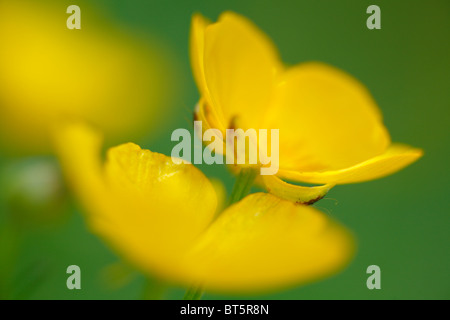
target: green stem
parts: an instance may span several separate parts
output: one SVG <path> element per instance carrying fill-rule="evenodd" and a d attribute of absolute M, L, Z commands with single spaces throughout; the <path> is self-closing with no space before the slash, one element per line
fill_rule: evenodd
<path fill-rule="evenodd" d="M 228 204 L 229 206 L 239 201 L 243 198 L 249 193 L 254 181 L 258 174 L 257 170 L 250 168 L 243 168 L 240 172 L 234 185 L 232 191 Z"/>
<path fill-rule="evenodd" d="M 228 206 L 229 206 L 239 201 L 247 195 L 250 191 L 254 181 L 258 174 L 257 170 L 250 168 L 243 168 L 240 172 L 234 185 L 228 202 Z M 187 290 L 182 300 L 200 300 L 204 292 L 201 286 L 197 285 L 193 285 Z"/>
<path fill-rule="evenodd" d="M 165 292 L 167 288 L 167 287 L 166 283 L 160 280 L 156 279 L 148 279 L 147 277 L 146 281 L 142 295 L 142 299 L 145 300 L 161 300 L 161 299 Z"/>
<path fill-rule="evenodd" d="M 204 292 L 201 286 L 197 286 L 193 285 L 187 290 L 183 298 L 183 300 L 201 300 L 202 296 Z"/>

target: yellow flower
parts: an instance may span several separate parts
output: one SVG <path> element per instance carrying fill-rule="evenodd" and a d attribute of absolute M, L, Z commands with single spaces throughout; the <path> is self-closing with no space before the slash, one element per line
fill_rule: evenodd
<path fill-rule="evenodd" d="M 120 254 L 144 272 L 186 285 L 201 283 L 207 290 L 234 292 L 249 292 L 272 289 L 304 283 L 335 273 L 347 264 L 354 251 L 353 239 L 347 230 L 312 207 L 295 204 L 266 193 L 252 194 L 226 209 L 214 220 L 217 201 L 213 186 L 205 176 L 190 163 L 173 164 L 171 157 L 145 150 L 134 144 L 129 143 L 108 149 L 106 162 L 102 163 L 100 155 L 101 143 L 99 134 L 84 125 L 71 125 L 62 129 L 56 136 L 56 145 L 62 166 L 75 191 L 89 212 L 87 216 L 88 222 L 93 231 L 102 237 Z"/>
<path fill-rule="evenodd" d="M 101 14 L 87 3 L 81 4 L 81 30 L 69 30 L 66 25 L 66 20 L 70 15 L 66 13 L 67 6 L 62 6 L 53 1 L 3 0 L 0 3 L 0 37 L 1 41 L 0 60 L 0 148 L 12 153 L 31 154 L 49 152 L 50 148 L 49 128 L 62 118 L 70 117 L 87 121 L 101 128 L 111 140 L 116 141 L 125 135 L 136 138 L 161 123 L 162 106 L 167 102 L 166 84 L 171 71 L 161 48 L 154 42 L 149 42 L 124 31 L 103 18 Z"/>
<path fill-rule="evenodd" d="M 279 129 L 279 170 L 276 176 L 262 176 L 267 188 L 286 198 L 307 202 L 321 196 L 334 185 L 367 181 L 391 174 L 410 164 L 422 156 L 422 150 L 391 142 L 389 134 L 383 124 L 380 111 L 367 89 L 353 77 L 338 69 L 320 62 L 309 62 L 290 67 L 283 65 L 271 40 L 246 18 L 231 12 L 221 14 L 218 22 L 210 23 L 200 15 L 194 15 L 191 30 L 191 63 L 195 79 L 201 95 L 196 111 L 196 117 L 203 122 L 205 130 L 211 128 L 221 130 L 223 137 L 226 128 L 259 129 Z M 285 183 L 278 178 L 301 182 L 327 185 L 310 190 Z M 309 195 L 302 197 L 305 192 Z"/>

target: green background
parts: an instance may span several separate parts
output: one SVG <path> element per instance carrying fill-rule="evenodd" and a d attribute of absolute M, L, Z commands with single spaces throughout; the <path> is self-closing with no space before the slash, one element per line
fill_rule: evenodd
<path fill-rule="evenodd" d="M 191 74 L 188 56 L 188 38 L 191 15 L 197 11 L 215 21 L 224 10 L 232 10 L 248 17 L 270 36 L 278 47 L 284 61 L 290 64 L 312 60 L 324 61 L 347 71 L 362 81 L 372 93 L 384 114 L 384 121 L 394 140 L 425 149 L 425 156 L 406 169 L 386 178 L 361 184 L 338 186 L 315 206 L 341 222 L 354 232 L 358 240 L 358 253 L 348 268 L 334 277 L 304 286 L 260 296 L 225 296 L 206 293 L 204 298 L 321 299 L 450 299 L 449 210 L 448 191 L 450 80 L 450 1 L 323 1 L 295 1 L 233 0 L 183 1 L 94 0 L 89 2 L 107 18 L 136 33 L 155 35 L 170 49 L 176 61 L 180 85 L 172 93 L 176 97 L 170 121 L 159 134 L 137 142 L 153 151 L 169 154 L 173 145 L 169 137 L 174 128 L 190 128 L 193 108 L 199 96 Z M 59 222 L 30 229 L 17 251 L 18 259 L 10 280 L 14 279 L 13 297 L 47 299 L 140 299 L 145 277 L 138 275 L 121 288 L 111 288 L 104 276 L 104 267 L 118 261 L 118 256 L 108 249 L 102 241 L 87 231 L 79 209 L 72 201 L 65 216 Z M 66 286 L 66 267 L 72 263 L 81 267 L 82 290 L 68 290 Z M 366 286 L 366 268 L 373 264 L 381 267 L 381 290 L 368 290 Z M 367 8 L 371 3 L 381 7 L 381 30 L 370 30 L 366 28 Z M 217 166 L 200 166 L 208 176 L 222 178 L 230 192 L 233 179 L 225 168 Z M 181 298 L 184 292 L 182 288 L 170 288 L 164 298 Z M 72 4 L 80 4 L 83 18 L 90 13 L 83 11 L 83 1 L 58 1 L 63 9 Z M 20 161 L 2 156 L 3 167 Z M 2 200 L 1 211 L 7 211 Z"/>

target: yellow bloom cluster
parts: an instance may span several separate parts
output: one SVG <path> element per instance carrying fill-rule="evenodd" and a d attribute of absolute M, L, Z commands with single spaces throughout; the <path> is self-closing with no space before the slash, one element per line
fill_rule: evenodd
<path fill-rule="evenodd" d="M 233 292 L 254 291 L 301 283 L 322 277 L 342 268 L 353 254 L 353 239 L 345 229 L 314 208 L 295 204 L 266 193 L 251 194 L 239 202 L 227 208 L 218 219 L 213 220 L 217 204 L 216 194 L 212 185 L 200 171 L 190 163 L 174 164 L 171 157 L 145 150 L 134 144 L 130 143 L 109 149 L 105 164 L 100 161 L 101 140 L 98 133 L 82 125 L 73 125 L 61 130 L 57 140 L 58 153 L 65 170 L 78 195 L 90 212 L 87 218 L 92 229 L 104 238 L 126 258 L 145 272 L 187 285 L 201 282 L 208 289 Z"/>
<path fill-rule="evenodd" d="M 68 118 L 89 122 L 102 129 L 109 141 L 117 141 L 125 136 L 135 138 L 142 136 L 144 129 L 153 128 L 162 122 L 163 108 L 156 108 L 167 102 L 166 82 L 173 76 L 164 53 L 155 41 L 149 42 L 122 30 L 106 19 L 94 7 L 82 6 L 90 14 L 86 22 L 86 29 L 78 30 L 68 30 L 65 23 L 65 7 L 55 1 L 13 0 L 15 1 L 0 1 L 0 37 L 1 41 L 0 60 L 0 149 L 9 153 L 32 155 L 51 152 L 51 129 L 54 124 Z"/>
<path fill-rule="evenodd" d="M 393 173 L 421 157 L 421 150 L 392 143 L 382 122 L 379 110 L 366 89 L 356 80 L 342 71 L 320 63 L 307 63 L 287 68 L 280 62 L 277 52 L 268 38 L 244 17 L 227 11 L 216 23 L 210 23 L 198 14 L 193 17 L 191 36 L 191 53 L 193 72 L 202 96 L 195 116 L 208 128 L 214 128 L 223 132 L 231 126 L 242 128 L 276 128 L 280 130 L 280 169 L 277 176 L 260 177 L 270 193 L 251 194 L 227 208 L 215 219 L 217 197 L 210 181 L 192 164 L 184 162 L 175 164 L 170 157 L 142 149 L 131 142 L 108 150 L 105 163 L 100 159 L 101 135 L 89 127 L 77 124 L 62 127 L 56 136 L 56 147 L 63 166 L 75 190 L 89 212 L 87 218 L 92 229 L 107 240 L 114 248 L 143 271 L 186 285 L 197 283 L 210 290 L 236 292 L 249 292 L 272 289 L 304 283 L 332 274 L 346 266 L 354 252 L 354 241 L 349 231 L 316 209 L 296 202 L 311 203 L 326 193 L 332 185 L 370 180 Z M 325 185 L 311 188 L 290 185 L 279 178 Z"/>
<path fill-rule="evenodd" d="M 201 120 L 205 129 L 213 128 L 224 132 L 230 126 L 246 129 L 250 128 L 279 129 L 280 134 L 279 151 L 279 170 L 276 176 L 264 180 L 267 189 L 279 190 L 278 195 L 290 198 L 296 193 L 296 198 L 304 203 L 304 192 L 310 197 L 311 190 L 284 184 L 286 191 L 279 189 L 283 183 L 277 177 L 294 181 L 328 185 L 315 191 L 319 197 L 333 185 L 366 181 L 386 176 L 399 170 L 418 159 L 422 154 L 422 150 L 401 144 L 391 143 L 389 134 L 383 124 L 380 111 L 366 88 L 354 78 L 342 71 L 323 63 L 313 62 L 304 63 L 291 67 L 285 67 L 280 60 L 277 50 L 268 37 L 244 17 L 231 12 L 225 12 L 216 23 L 210 23 L 200 15 L 193 16 L 191 35 L 191 62 L 194 74 L 201 96 L 196 113 L 197 118 Z"/>

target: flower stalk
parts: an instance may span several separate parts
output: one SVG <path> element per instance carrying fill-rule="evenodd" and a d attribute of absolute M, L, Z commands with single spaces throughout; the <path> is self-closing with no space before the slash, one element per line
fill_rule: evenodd
<path fill-rule="evenodd" d="M 252 168 L 243 168 L 240 172 L 234 185 L 232 191 L 228 204 L 229 206 L 239 201 L 247 195 L 250 191 L 254 181 L 258 175 L 258 171 Z"/>

